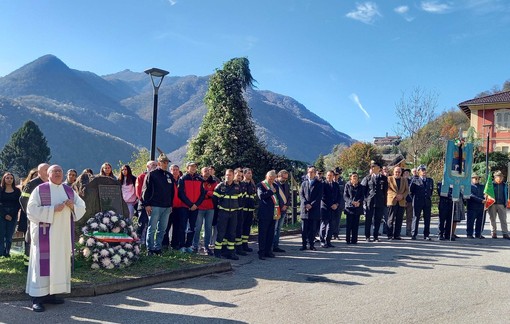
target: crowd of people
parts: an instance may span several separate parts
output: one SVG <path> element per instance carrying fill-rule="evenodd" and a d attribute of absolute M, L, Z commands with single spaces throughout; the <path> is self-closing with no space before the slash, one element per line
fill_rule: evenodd
<path fill-rule="evenodd" d="M 255 214 L 258 221 L 258 259 L 265 260 L 285 251 L 279 245 L 281 229 L 292 202 L 288 170 L 268 171 L 263 181 L 255 183 L 251 168 L 226 169 L 222 179 L 217 178 L 214 166 L 204 166 L 199 170 L 196 162 L 188 162 L 184 173 L 162 153 L 156 161 L 148 161 L 144 172 L 136 177 L 128 164 L 122 166 L 117 178 L 109 162 L 102 165 L 98 176 L 114 178 L 121 187 L 122 197 L 127 205 L 130 218 L 137 215 L 139 236 L 149 256 L 161 255 L 166 248 L 185 253 L 199 253 L 236 260 L 254 250 L 247 244 Z M 418 238 L 419 224 L 423 216 L 423 239 L 429 241 L 433 239 L 430 227 L 433 190 L 440 194 L 437 236 L 438 240 L 455 240 L 457 223 L 467 218 L 467 239 L 483 239 L 484 207 L 487 197 L 477 174 L 472 174 L 471 192 L 469 196 L 453 199 L 451 187 L 447 196 L 441 196 L 441 182 L 435 186 L 424 165 L 412 170 L 395 167 L 391 170 L 371 160 L 369 174 L 361 179 L 356 172 L 350 173 L 347 183 L 342 179 L 342 169 L 329 170 L 325 174 L 313 166 L 308 167 L 299 189 L 302 246 L 300 250 L 316 250 L 316 242 L 324 249 L 333 248 L 332 240 L 339 239 L 341 213 L 346 215 L 345 240 L 347 244 L 357 244 L 361 215 L 365 215 L 364 238 L 366 242 L 379 242 L 383 234 L 390 240 L 402 240 L 402 231 L 414 241 Z M 28 271 L 27 292 L 33 298 L 33 311 L 44 311 L 43 303 L 62 303 L 54 294 L 70 291 L 69 263 L 62 264 L 62 260 L 70 260 L 72 232 L 70 225 L 85 214 L 85 203 L 71 188 L 75 186 L 79 174 L 72 168 L 64 175 L 61 166 L 42 163 L 28 174 L 18 187 L 14 176 L 10 171 L 3 174 L 0 184 L 0 257 L 10 257 L 13 233 L 17 230 L 25 233 L 25 260 Z M 506 216 L 508 193 L 502 172 L 496 171 L 494 175 L 494 202 L 489 209 L 492 239 L 498 239 L 496 217 L 500 220 L 503 239 L 509 239 Z M 92 170 L 86 168 L 82 173 L 93 174 Z M 49 267 L 57 269 L 50 272 Z"/>

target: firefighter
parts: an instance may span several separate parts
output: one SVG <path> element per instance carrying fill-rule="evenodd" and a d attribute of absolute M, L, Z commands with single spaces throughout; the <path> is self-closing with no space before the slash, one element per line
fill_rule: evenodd
<path fill-rule="evenodd" d="M 243 170 L 244 178 L 242 184 L 244 190 L 243 209 L 244 219 L 242 233 L 242 250 L 246 252 L 251 252 L 254 250 L 248 246 L 248 241 L 252 224 L 253 222 L 255 207 L 255 201 L 257 193 L 257 189 L 255 183 L 252 178 L 252 170 L 249 168 L 244 168 Z"/>
<path fill-rule="evenodd" d="M 214 253 L 215 257 L 221 258 L 222 252 L 222 246 L 225 241 L 227 245 L 227 252 L 226 256 L 228 259 L 237 260 L 239 259 L 235 252 L 235 245 L 236 229 L 238 214 L 241 205 L 242 195 L 240 184 L 234 181 L 234 171 L 228 168 L 225 172 L 225 180 L 217 185 L 214 191 L 213 198 L 214 204 L 218 210 L 217 229 L 217 235 L 215 243 Z"/>

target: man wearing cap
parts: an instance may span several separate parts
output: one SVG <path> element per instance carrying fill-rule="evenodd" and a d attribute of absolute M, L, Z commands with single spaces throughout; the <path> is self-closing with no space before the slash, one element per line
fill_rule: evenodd
<path fill-rule="evenodd" d="M 361 183 L 365 191 L 365 197 L 364 201 L 366 206 L 365 235 L 367 242 L 370 242 L 372 223 L 374 227 L 373 234 L 373 239 L 375 242 L 379 242 L 379 231 L 384 212 L 384 208 L 386 208 L 387 201 L 388 181 L 387 177 L 381 173 L 381 164 L 375 161 L 371 161 L 371 173 L 364 178 Z"/>
<path fill-rule="evenodd" d="M 481 234 L 482 223 L 483 217 L 483 213 L 485 201 L 484 192 L 484 186 L 479 183 L 480 177 L 475 173 L 473 173 L 471 179 L 471 194 L 467 200 L 467 224 L 466 233 L 468 238 L 484 238 Z M 473 236 L 473 226 L 474 228 L 474 232 L 475 236 Z"/>
<path fill-rule="evenodd" d="M 197 173 L 197 164 L 194 162 L 187 162 L 187 173 L 180 178 L 178 184 L 178 197 L 186 206 L 185 212 L 182 213 L 179 221 L 180 225 L 179 232 L 179 248 L 181 252 L 188 252 L 186 253 L 196 252 L 191 247 L 195 232 L 196 223 L 198 212 L 198 207 L 204 200 L 206 192 L 203 186 L 204 179 Z"/>
<path fill-rule="evenodd" d="M 423 211 L 424 223 L 424 230 L 423 234 L 425 240 L 431 240 L 430 235 L 431 210 L 432 204 L 431 200 L 434 187 L 433 179 L 427 177 L 426 166 L 421 165 L 417 168 L 418 176 L 413 178 L 410 185 L 410 192 L 413 203 L 413 205 L 412 239 L 415 240 L 418 233 L 419 222 Z"/>
<path fill-rule="evenodd" d="M 146 175 L 144 184 L 142 190 L 142 195 L 143 205 L 149 218 L 149 225 L 147 229 L 147 235 L 146 242 L 149 255 L 160 255 L 162 252 L 162 242 L 172 208 L 172 203 L 174 192 L 173 179 L 171 174 L 167 171 L 169 162 L 168 157 L 162 152 L 158 158 L 158 167 Z"/>
<path fill-rule="evenodd" d="M 502 233 L 504 239 L 509 239 L 506 214 L 506 210 L 505 206 L 508 198 L 507 184 L 503 183 L 504 177 L 502 171 L 495 171 L 494 174 L 494 183 L 493 181 L 495 197 L 495 203 L 489 207 L 489 211 L 491 226 L 491 234 L 492 238 L 497 239 L 497 234 L 496 213 L 498 216 L 500 221 Z"/>

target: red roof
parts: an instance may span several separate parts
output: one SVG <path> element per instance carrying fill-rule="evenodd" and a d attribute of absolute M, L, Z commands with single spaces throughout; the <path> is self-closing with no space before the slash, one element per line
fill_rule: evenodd
<path fill-rule="evenodd" d="M 462 102 L 458 104 L 459 108 L 465 112 L 469 119 L 471 113 L 469 107 L 471 105 L 489 104 L 500 103 L 510 103 L 510 90 L 502 92 L 473 99 Z"/>

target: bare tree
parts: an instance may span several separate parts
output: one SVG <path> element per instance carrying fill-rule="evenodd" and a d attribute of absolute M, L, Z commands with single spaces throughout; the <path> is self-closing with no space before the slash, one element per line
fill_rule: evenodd
<path fill-rule="evenodd" d="M 430 143 L 430 138 L 423 129 L 435 116 L 435 111 L 437 107 L 439 95 L 433 91 L 427 91 L 419 87 L 414 87 L 409 93 L 403 92 L 401 98 L 395 105 L 395 110 L 397 118 L 397 133 L 404 138 L 406 138 L 409 145 L 409 152 L 412 156 L 415 167 L 416 166 L 419 155 L 424 152 Z"/>

